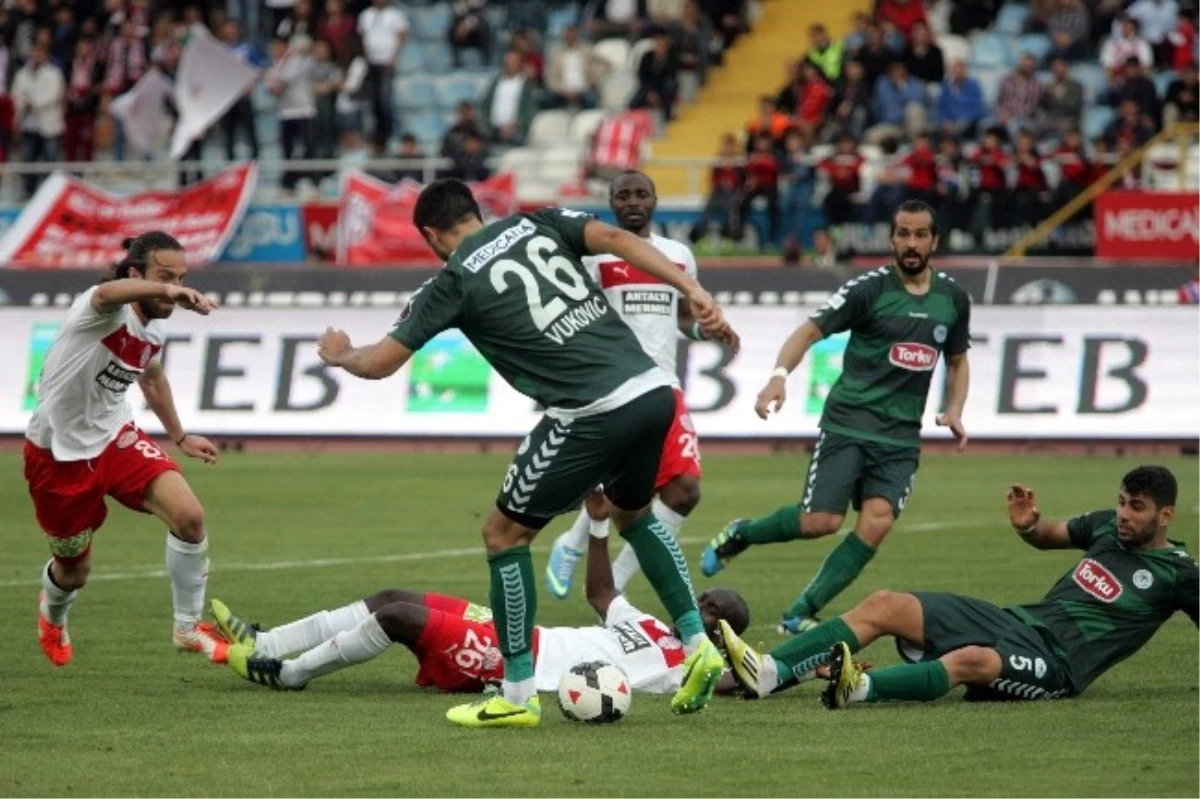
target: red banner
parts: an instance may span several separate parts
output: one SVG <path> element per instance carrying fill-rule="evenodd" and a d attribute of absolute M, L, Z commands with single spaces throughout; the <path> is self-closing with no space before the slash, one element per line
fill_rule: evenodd
<path fill-rule="evenodd" d="M 1181 259 L 1194 262 L 1200 254 L 1200 202 L 1194 193 L 1106 192 L 1095 200 L 1096 256 L 1140 260 Z"/>
<path fill-rule="evenodd" d="M 337 235 L 339 208 L 339 201 L 318 201 L 304 204 L 300 207 L 305 252 L 323 262 L 333 262 L 337 255 Z"/>
<path fill-rule="evenodd" d="M 350 266 L 411 265 L 425 266 L 436 262 L 436 257 L 414 225 L 412 218 L 421 185 L 409 179 L 393 185 L 361 173 L 353 172 L 344 175 L 338 220 L 337 243 L 338 263 Z M 502 218 L 516 212 L 518 208 L 515 192 L 515 181 L 512 173 L 504 173 L 470 185 L 487 221 Z"/>
<path fill-rule="evenodd" d="M 187 263 L 194 268 L 218 259 L 240 222 L 255 189 L 258 166 L 248 163 L 229 168 L 210 179 L 176 191 L 154 191 L 122 197 L 110 194 L 74 177 L 58 172 L 47 179 L 17 219 L 0 238 L 0 263 L 23 267 L 106 267 L 123 257 L 122 240 L 154 229 L 172 234 L 185 247 Z"/>

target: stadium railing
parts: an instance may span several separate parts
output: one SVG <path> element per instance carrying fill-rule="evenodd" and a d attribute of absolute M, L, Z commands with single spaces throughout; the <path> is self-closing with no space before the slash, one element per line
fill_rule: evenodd
<path fill-rule="evenodd" d="M 1013 244 L 1004 257 L 1023 258 L 1030 248 L 1044 240 L 1132 170 L 1141 166 L 1158 147 L 1173 142 L 1178 146 L 1177 168 L 1179 189 L 1186 192 L 1189 188 L 1188 168 L 1190 152 L 1200 128 L 1197 123 L 1177 123 L 1162 131 L 1118 162 L 1104 175 Z"/>

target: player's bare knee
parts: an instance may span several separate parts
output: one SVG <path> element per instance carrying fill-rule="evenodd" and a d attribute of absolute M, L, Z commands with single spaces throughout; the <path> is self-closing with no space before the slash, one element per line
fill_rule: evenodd
<path fill-rule="evenodd" d="M 844 516 L 839 514 L 817 512 L 813 513 L 800 513 L 799 518 L 800 533 L 806 538 L 822 537 L 834 534 L 840 530 L 844 520 Z"/>
<path fill-rule="evenodd" d="M 64 563 L 57 560 L 52 568 L 52 576 L 56 584 L 61 588 L 68 591 L 76 590 L 86 585 L 91 571 L 90 558 L 74 563 Z"/>
<path fill-rule="evenodd" d="M 485 521 L 481 529 L 482 536 L 489 555 L 494 555 L 505 550 L 530 543 L 537 532 L 522 525 L 495 510 Z"/>
<path fill-rule="evenodd" d="M 364 601 L 369 611 L 374 613 L 388 606 L 398 602 L 416 602 L 420 595 L 398 589 L 385 589 L 367 597 Z"/>
<path fill-rule="evenodd" d="M 197 502 L 191 502 L 172 512 L 172 532 L 180 539 L 186 542 L 196 544 L 202 542 L 205 537 L 205 514 L 202 506 Z"/>
<path fill-rule="evenodd" d="M 1003 666 L 1003 662 L 998 652 L 992 648 L 980 646 L 967 646 L 949 653 L 942 658 L 952 685 L 965 684 L 989 684 L 1000 676 Z"/>

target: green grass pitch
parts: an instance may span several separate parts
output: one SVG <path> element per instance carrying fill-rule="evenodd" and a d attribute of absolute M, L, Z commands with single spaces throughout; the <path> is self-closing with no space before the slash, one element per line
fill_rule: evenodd
<path fill-rule="evenodd" d="M 967 705 L 959 692 L 934 704 L 861 707 L 837 714 L 821 710 L 813 684 L 756 704 L 723 698 L 695 717 L 672 717 L 666 697 L 636 696 L 631 717 L 612 727 L 592 727 L 564 721 L 549 696 L 540 730 L 470 731 L 451 727 L 442 716 L 457 699 L 414 687 L 415 662 L 399 647 L 371 663 L 316 682 L 300 693 L 273 693 L 170 647 L 169 583 L 162 574 L 163 528 L 114 506 L 96 544 L 94 579 L 71 613 L 76 662 L 56 671 L 43 659 L 34 638 L 38 569 L 48 555 L 21 478 L 19 454 L 1 454 L 0 507 L 0 795 L 461 796 L 957 795 L 1192 796 L 1198 795 L 1197 632 L 1187 618 L 1177 614 L 1143 651 L 1114 669 L 1077 700 L 1031 704 Z M 392 586 L 455 593 L 486 602 L 487 576 L 477 530 L 504 473 L 502 455 L 229 454 L 215 467 L 185 466 L 206 509 L 212 544 L 210 594 L 269 626 Z M 914 497 L 900 523 L 861 579 L 829 609 L 838 613 L 876 588 L 950 590 L 1004 603 L 1036 600 L 1075 561 L 1073 552 L 1042 553 L 1025 546 L 1007 525 L 1002 494 L 1012 480 L 1034 486 L 1045 516 L 1058 518 L 1111 505 L 1128 459 L 927 456 Z M 796 456 L 708 457 L 703 501 L 682 534 L 698 590 L 709 584 L 694 567 L 703 541 L 732 516 L 762 514 L 797 496 L 805 462 Z M 826 540 L 763 547 L 741 556 L 718 580 L 745 593 L 753 613 L 749 640 L 775 643 L 774 622 L 834 543 Z M 1197 550 L 1197 461 L 1168 458 L 1183 487 L 1173 536 Z M 541 595 L 538 621 L 554 624 L 591 623 L 581 588 L 568 602 Z M 632 600 L 653 613 L 662 610 L 640 577 L 631 589 Z M 548 545 L 567 520 L 559 520 L 534 545 L 537 568 L 544 566 Z M 896 661 L 891 642 L 879 642 L 865 655 L 879 665 Z"/>

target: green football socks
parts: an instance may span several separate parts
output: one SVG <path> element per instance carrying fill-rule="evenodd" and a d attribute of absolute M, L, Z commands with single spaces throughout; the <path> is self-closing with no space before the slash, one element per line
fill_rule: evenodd
<path fill-rule="evenodd" d="M 874 702 L 893 700 L 930 701 L 940 698 L 950 692 L 951 688 L 947 670 L 940 659 L 926 662 L 893 666 L 872 671 L 867 676 L 869 682 L 865 702 Z"/>
<path fill-rule="evenodd" d="M 782 687 L 809 679 L 816 668 L 828 662 L 831 648 L 838 642 L 845 642 L 854 653 L 862 648 L 855 634 L 840 617 L 823 623 L 785 642 L 768 653 L 777 665 Z"/>
<path fill-rule="evenodd" d="M 534 664 L 532 650 L 532 636 L 537 603 L 534 570 L 529 545 L 508 548 L 488 558 L 491 576 L 490 599 L 500 650 L 505 662 L 505 681 L 515 683 L 534 679 Z"/>
<path fill-rule="evenodd" d="M 780 508 L 768 515 L 739 525 L 738 534 L 750 544 L 765 544 L 790 541 L 801 537 L 800 524 L 800 511 L 799 506 L 792 504 Z"/>
<path fill-rule="evenodd" d="M 864 542 L 855 532 L 851 532 L 830 552 L 809 584 L 784 615 L 794 618 L 802 618 L 814 616 L 857 578 L 860 573 L 874 556 L 876 551 Z"/>
<path fill-rule="evenodd" d="M 672 618 L 676 628 L 685 644 L 689 644 L 698 636 L 703 637 L 705 632 L 695 599 L 686 561 L 674 537 L 662 522 L 651 513 L 646 513 L 631 526 L 621 532 L 621 536 L 632 546 L 644 574 Z"/>

